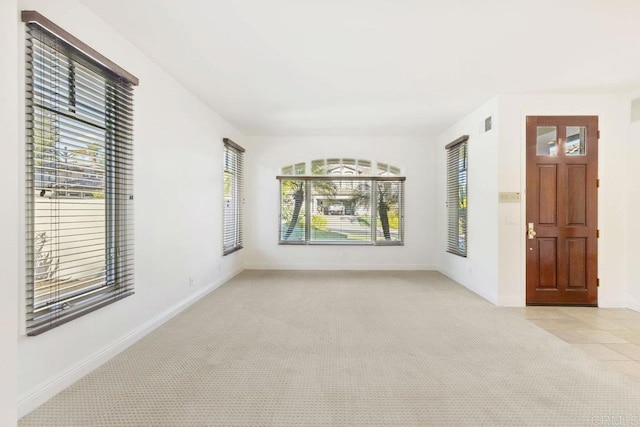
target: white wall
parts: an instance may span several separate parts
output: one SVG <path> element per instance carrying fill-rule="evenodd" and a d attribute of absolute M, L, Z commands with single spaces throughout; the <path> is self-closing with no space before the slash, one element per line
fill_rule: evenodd
<path fill-rule="evenodd" d="M 433 269 L 436 262 L 435 251 L 436 247 L 435 174 L 436 165 L 432 141 L 426 138 L 388 137 L 282 137 L 256 137 L 247 139 L 246 167 L 247 207 L 247 254 L 246 267 L 257 269 Z M 388 247 L 320 246 L 278 245 L 279 186 L 275 176 L 280 175 L 280 167 L 299 162 L 334 157 L 370 159 L 401 167 L 407 178 L 405 185 L 406 198 L 405 209 L 405 245 Z"/>
<path fill-rule="evenodd" d="M 498 293 L 498 246 L 496 237 L 498 232 L 498 150 L 500 118 L 498 112 L 498 98 L 494 98 L 461 120 L 437 137 L 437 152 L 438 166 L 437 170 L 438 242 L 438 268 L 442 272 L 493 303 L 497 303 Z M 468 146 L 468 237 L 466 258 L 451 254 L 446 252 L 447 226 L 446 197 L 446 153 L 445 146 L 462 135 L 469 135 Z M 484 132 L 484 122 L 488 116 L 492 116 L 492 131 Z"/>
<path fill-rule="evenodd" d="M 135 253 L 135 295 L 36 337 L 20 336 L 18 342 L 18 381 L 19 411 L 23 414 L 108 359 L 185 306 L 243 269 L 244 250 L 222 258 L 222 137 L 230 137 L 242 145 L 243 136 L 203 104 L 117 33 L 75 0 L 25 0 L 20 2 L 21 9 L 33 9 L 38 11 L 141 79 L 140 86 L 135 89 Z M 23 141 L 12 156 L 2 156 L 3 163 L 23 164 Z M 23 67 L 22 25 L 20 25 L 20 54 L 8 56 L 15 59 L 10 66 Z M 190 275 L 195 276 L 195 286 L 189 286 Z"/>
<path fill-rule="evenodd" d="M 18 141 L 18 86 L 16 82 L 18 78 L 18 63 L 7 58 L 18 58 L 18 15 L 17 2 L 13 0 L 0 1 L 0 52 L 3 58 L 0 62 L 0 124 L 0 143 L 2 150 L 0 157 L 0 193 L 2 200 L 0 204 L 0 223 L 3 227 L 0 231 L 0 319 L 0 426 L 15 426 L 17 417 L 16 394 L 17 341 L 17 323 L 19 260 L 18 254 L 20 202 L 18 165 L 22 157 Z"/>
<path fill-rule="evenodd" d="M 629 216 L 626 230 L 627 276 L 629 307 L 640 312 L 640 277 L 638 273 L 638 260 L 640 260 L 640 222 L 637 221 L 640 217 L 640 120 L 636 120 L 630 124 L 628 141 L 623 150 L 629 161 L 626 177 L 628 191 L 626 199 L 628 202 L 628 210 Z M 627 101 L 629 106 L 631 100 L 640 98 L 640 90 L 630 95 Z"/>
<path fill-rule="evenodd" d="M 499 97 L 499 114 L 501 118 L 500 125 L 497 129 L 499 140 L 497 151 L 498 159 L 498 192 L 514 192 L 520 194 L 520 202 L 498 202 L 497 228 L 498 250 L 498 293 L 497 304 L 509 306 L 520 306 L 525 304 L 526 300 L 525 277 L 522 271 L 513 267 L 521 265 L 525 255 L 522 225 L 523 210 L 526 206 L 525 181 L 526 172 L 525 168 L 526 152 L 524 139 L 519 139 L 512 134 L 516 129 L 521 130 L 524 138 L 525 133 L 521 126 L 525 123 L 524 118 L 516 117 L 504 105 L 503 97 Z M 514 246 L 514 242 L 520 242 L 521 246 Z"/>

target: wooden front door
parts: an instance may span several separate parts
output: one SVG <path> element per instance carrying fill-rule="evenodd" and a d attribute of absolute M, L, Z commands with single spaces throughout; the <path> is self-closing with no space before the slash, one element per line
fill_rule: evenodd
<path fill-rule="evenodd" d="M 526 212 L 526 302 L 530 305 L 540 304 L 557 305 L 597 305 L 597 214 L 598 116 L 528 116 L 526 132 L 527 164 Z"/>

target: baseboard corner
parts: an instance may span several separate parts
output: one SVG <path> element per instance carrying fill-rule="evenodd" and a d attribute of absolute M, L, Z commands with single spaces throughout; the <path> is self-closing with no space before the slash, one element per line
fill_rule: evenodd
<path fill-rule="evenodd" d="M 627 303 L 627 307 L 632 310 L 640 312 L 640 299 L 637 299 L 629 297 Z"/>

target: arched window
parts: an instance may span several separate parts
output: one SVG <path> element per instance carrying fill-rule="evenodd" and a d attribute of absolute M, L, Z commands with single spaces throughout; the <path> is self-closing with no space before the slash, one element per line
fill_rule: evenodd
<path fill-rule="evenodd" d="M 404 240 L 404 185 L 405 177 L 401 176 L 401 169 L 382 162 L 349 158 L 326 158 L 285 166 L 281 169 L 282 175 L 278 176 L 280 183 L 280 219 L 279 244 L 319 244 L 402 245 Z"/>

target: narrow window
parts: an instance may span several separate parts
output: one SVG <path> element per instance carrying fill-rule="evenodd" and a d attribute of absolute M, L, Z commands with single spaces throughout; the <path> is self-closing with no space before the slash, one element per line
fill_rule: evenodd
<path fill-rule="evenodd" d="M 245 150 L 240 146 L 229 139 L 225 137 L 224 141 L 224 168 L 223 193 L 224 197 L 223 204 L 223 256 L 243 248 L 243 211 L 244 197 L 243 192 L 244 182 L 243 178 L 244 160 L 244 154 Z"/>
<path fill-rule="evenodd" d="M 467 207 L 468 203 L 467 194 L 468 136 L 464 135 L 446 146 L 447 160 L 447 211 L 448 217 L 447 252 L 465 257 L 467 256 Z"/>
<path fill-rule="evenodd" d="M 27 23 L 26 76 L 26 200 L 27 206 L 26 279 L 27 335 L 36 335 L 106 305 L 133 294 L 133 188 L 132 87 L 138 80 L 37 13 L 23 11 L 23 21 Z"/>

